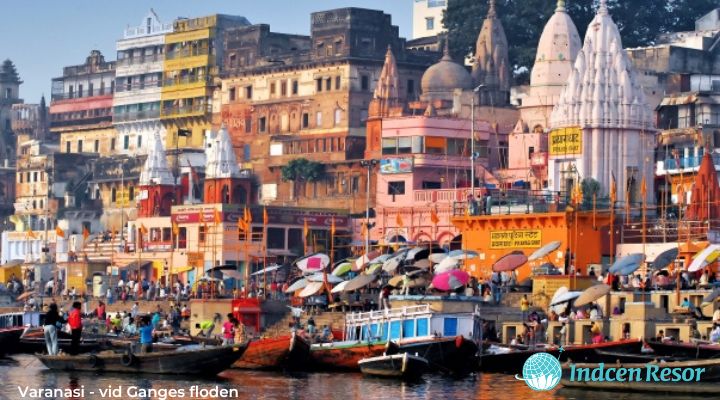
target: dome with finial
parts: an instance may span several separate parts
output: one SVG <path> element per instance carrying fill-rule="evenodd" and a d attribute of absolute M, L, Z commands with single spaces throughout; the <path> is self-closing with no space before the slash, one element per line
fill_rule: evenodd
<path fill-rule="evenodd" d="M 555 11 L 544 27 L 537 48 L 535 63 L 530 78 L 531 86 L 561 86 L 566 83 L 571 71 L 575 60 L 582 47 L 582 43 L 577 29 L 566 9 L 565 0 L 558 0 Z"/>
<path fill-rule="evenodd" d="M 439 62 L 429 67 L 423 75 L 421 82 L 422 91 L 424 95 L 441 94 L 451 93 L 457 89 L 468 90 L 472 88 L 472 78 L 469 72 L 461 65 L 453 61 L 449 53 L 448 42 L 446 38 L 444 49 L 444 54 Z"/>

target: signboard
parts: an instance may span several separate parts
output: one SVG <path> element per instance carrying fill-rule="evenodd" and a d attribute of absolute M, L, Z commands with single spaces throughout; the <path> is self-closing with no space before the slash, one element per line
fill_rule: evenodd
<path fill-rule="evenodd" d="M 552 130 L 549 135 L 549 152 L 551 157 L 558 157 L 566 155 L 578 155 L 582 154 L 582 129 L 578 127 L 573 127 L 569 128 L 563 128 Z"/>
<path fill-rule="evenodd" d="M 188 252 L 187 254 L 188 266 L 196 268 L 199 268 L 203 266 L 204 262 L 204 254 L 201 252 Z"/>
<path fill-rule="evenodd" d="M 530 248 L 537 248 L 541 247 L 542 241 L 542 235 L 541 230 L 511 230 L 507 231 L 490 231 L 490 249 L 507 249 Z"/>
<path fill-rule="evenodd" d="M 380 159 L 380 172 L 384 174 L 388 174 L 411 173 L 413 170 L 413 158 L 392 158 L 388 159 Z"/>
<path fill-rule="evenodd" d="M 146 156 L 138 156 L 129 158 L 109 157 L 100 158 L 95 161 L 93 169 L 93 181 L 100 182 L 109 182 L 138 179 L 143 167 Z"/>
<path fill-rule="evenodd" d="M 332 215 L 309 212 L 304 212 L 289 210 L 284 210 L 273 207 L 267 209 L 268 215 L 268 224 L 303 226 L 305 222 L 311 227 L 329 228 L 332 223 Z M 171 216 L 172 221 L 179 224 L 196 223 L 203 223 L 214 224 L 215 220 L 215 208 L 211 206 L 199 206 L 186 206 L 174 207 Z M 230 209 L 225 209 L 219 212 L 221 221 L 228 223 L 236 223 L 239 219 L 243 218 L 244 212 L 244 208 Z M 253 224 L 258 225 L 262 224 L 263 214 L 263 210 L 257 206 L 250 209 L 252 217 Z M 345 216 L 335 216 L 335 224 L 339 229 L 348 225 L 348 218 Z"/>

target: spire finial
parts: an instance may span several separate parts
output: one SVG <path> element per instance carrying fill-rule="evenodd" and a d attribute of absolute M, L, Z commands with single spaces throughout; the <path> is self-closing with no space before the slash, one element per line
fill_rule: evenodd
<path fill-rule="evenodd" d="M 495 18 L 496 16 L 496 1 L 494 0 L 489 0 L 489 3 L 488 18 Z"/>
<path fill-rule="evenodd" d="M 566 1 L 564 0 L 558 0 L 557 3 L 556 12 L 566 12 Z"/>
<path fill-rule="evenodd" d="M 598 10 L 598 14 L 601 15 L 607 15 L 608 13 L 607 0 L 600 0 Z"/>

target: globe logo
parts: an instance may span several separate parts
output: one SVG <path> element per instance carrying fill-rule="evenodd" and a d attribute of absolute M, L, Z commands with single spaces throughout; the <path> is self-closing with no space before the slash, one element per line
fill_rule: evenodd
<path fill-rule="evenodd" d="M 523 365 L 523 377 L 515 376 L 516 379 L 522 380 L 532 389 L 538 391 L 547 391 L 553 389 L 560 381 L 562 374 L 562 369 L 559 360 L 547 353 L 536 353 L 528 358 Z"/>

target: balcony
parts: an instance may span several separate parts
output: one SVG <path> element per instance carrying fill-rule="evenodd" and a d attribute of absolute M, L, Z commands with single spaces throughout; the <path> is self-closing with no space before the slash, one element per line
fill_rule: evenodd
<path fill-rule="evenodd" d="M 73 99 L 77 99 L 94 97 L 99 96 L 109 96 L 113 94 L 112 89 L 108 88 L 102 88 L 94 90 L 90 91 L 88 90 L 84 90 L 81 92 L 77 91 L 69 92 L 53 92 L 51 98 L 53 101 Z"/>
<path fill-rule="evenodd" d="M 209 49 L 205 48 L 193 49 L 188 48 L 182 49 L 167 52 L 164 59 L 171 60 L 196 56 L 209 55 Z"/>
<path fill-rule="evenodd" d="M 160 109 L 154 109 L 152 110 L 146 110 L 130 112 L 117 113 L 113 115 L 113 123 L 121 122 L 125 122 L 141 120 L 150 119 L 156 119 L 160 117 Z"/>
<path fill-rule="evenodd" d="M 198 105 L 179 106 L 171 107 L 164 107 L 162 110 L 161 117 L 165 118 L 172 117 L 187 117 L 200 115 L 204 115 L 212 112 L 212 104 L 200 104 Z"/>
<path fill-rule="evenodd" d="M 141 90 L 153 88 L 157 88 L 161 87 L 161 81 L 153 81 L 148 83 L 134 83 L 129 85 L 127 84 L 118 84 L 116 87 L 116 93 L 121 93 L 129 91 Z"/>
<path fill-rule="evenodd" d="M 481 197 L 485 194 L 483 189 L 475 188 L 475 200 L 479 195 L 483 202 L 478 201 L 475 208 L 469 207 L 467 199 L 470 192 L 469 188 L 452 190 L 457 192 L 453 198 L 462 198 L 453 202 L 453 215 L 457 217 L 471 215 L 496 214 L 518 214 L 563 212 L 570 203 L 568 193 L 562 192 L 558 195 L 548 191 L 524 190 L 509 190 L 501 191 L 497 189 L 489 189 L 490 198 L 489 208 L 484 207 L 483 201 L 487 204 L 487 197 Z M 609 209 L 609 201 L 605 199 L 598 199 L 596 203 L 596 209 L 600 210 Z M 579 210 L 591 210 L 593 205 L 584 203 L 580 205 Z M 429 190 L 425 192 L 434 192 Z M 445 195 L 451 197 L 454 195 Z M 449 199 L 445 201 L 453 201 Z"/>
<path fill-rule="evenodd" d="M 164 59 L 163 54 L 154 54 L 150 55 L 145 55 L 137 57 L 128 57 L 117 61 L 117 66 L 123 66 L 137 65 L 154 62 L 163 61 Z"/>
<path fill-rule="evenodd" d="M 690 157 L 682 157 L 677 159 L 673 158 L 668 158 L 657 163 L 656 172 L 657 175 L 661 175 L 667 173 L 678 173 L 682 170 L 684 172 L 691 172 L 698 168 L 703 157 L 701 156 L 692 156 Z M 713 154 L 712 157 L 716 170 L 720 169 L 720 154 Z"/>
<path fill-rule="evenodd" d="M 165 79 L 163 83 L 165 87 L 193 84 L 197 83 L 206 84 L 210 81 L 210 77 L 205 75 L 201 76 L 186 76 L 182 77 L 172 78 Z"/>

